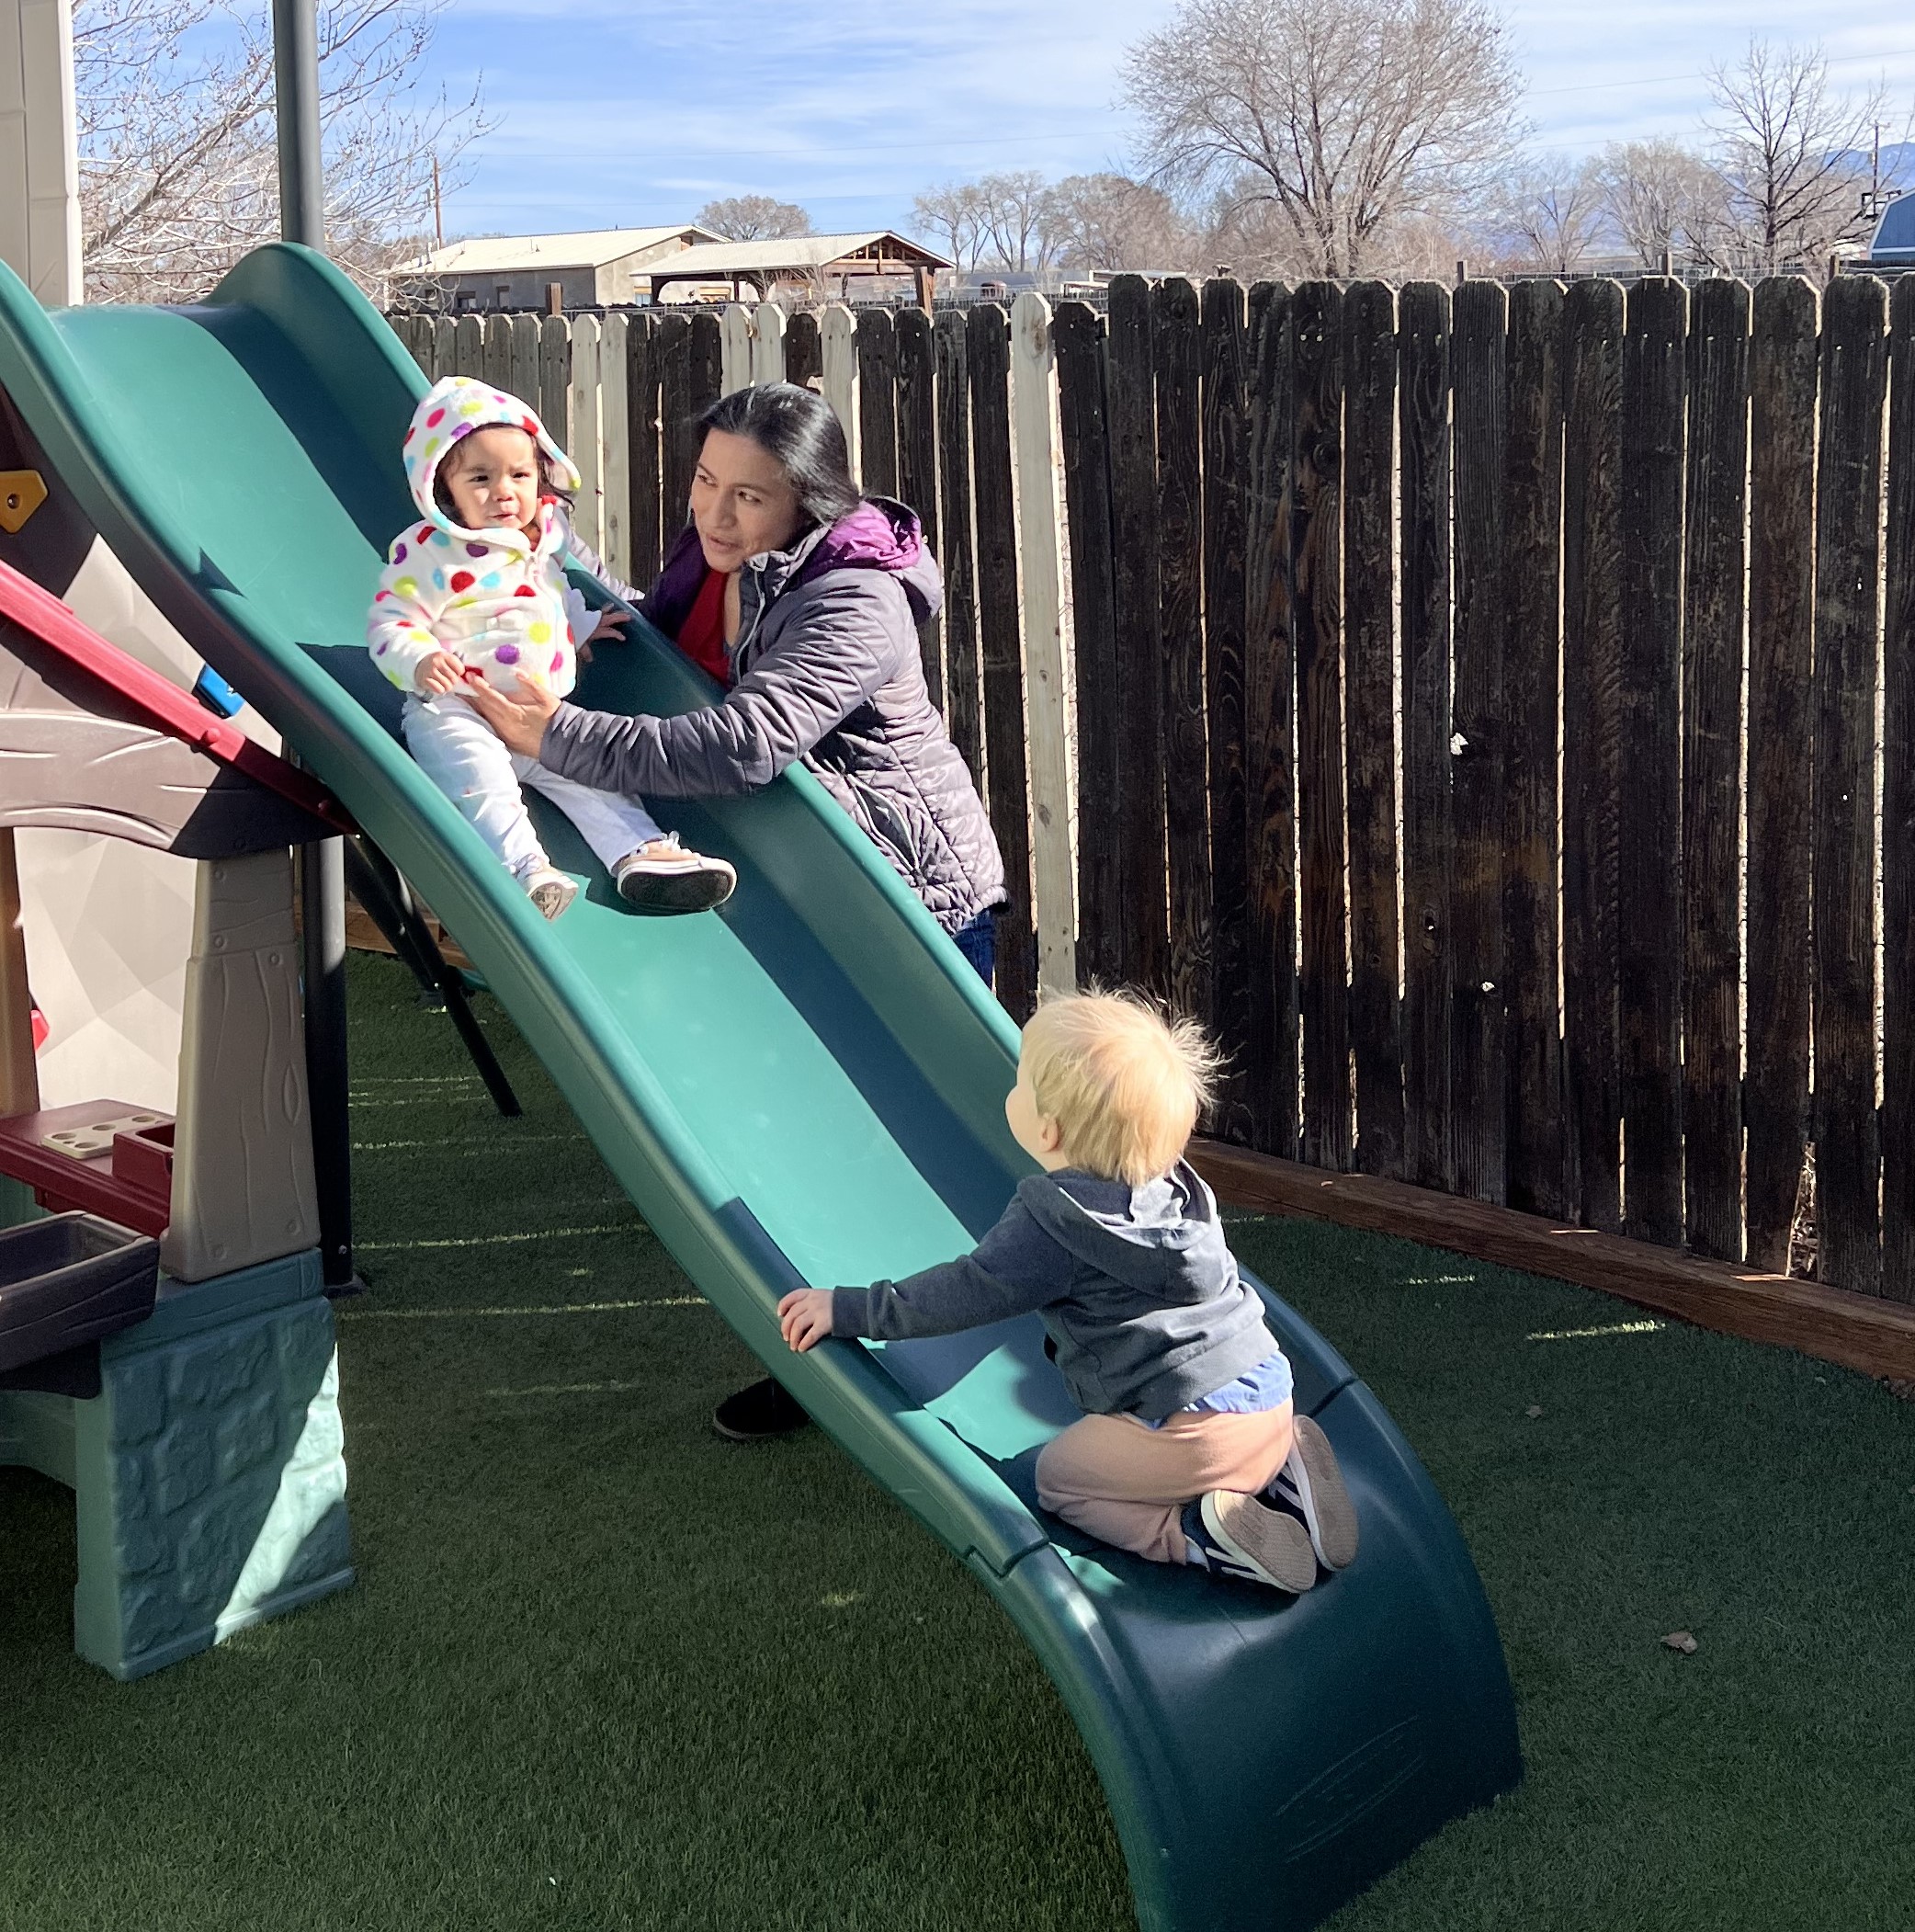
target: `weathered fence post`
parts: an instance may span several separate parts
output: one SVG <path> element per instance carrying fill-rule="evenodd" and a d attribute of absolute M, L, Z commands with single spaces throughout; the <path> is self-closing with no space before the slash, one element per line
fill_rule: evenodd
<path fill-rule="evenodd" d="M 1070 536 L 1076 707 L 1078 891 L 1078 966 L 1084 977 L 1110 983 L 1119 976 L 1117 936 L 1123 914 L 1118 884 L 1120 838 L 1116 804 L 1119 795 L 1117 684 L 1111 533 L 1110 452 L 1105 405 L 1102 318 L 1083 301 L 1065 301 L 1053 313 L 1052 335 L 1058 374 L 1064 489 Z"/>
<path fill-rule="evenodd" d="M 1558 671 L 1560 635 L 1564 296 L 1558 282 L 1523 280 L 1511 290 L 1507 366 L 1502 670 L 1505 715 L 1502 915 L 1503 918 L 1507 1088 L 1506 1183 L 1509 1204 L 1530 1212 L 1560 1217 L 1567 1210 L 1558 1005 Z"/>
<path fill-rule="evenodd" d="M 509 391 L 520 399 L 535 404 L 539 395 L 540 338 L 540 319 L 535 315 L 522 313 L 512 316 L 509 365 L 510 372 Z"/>
<path fill-rule="evenodd" d="M 1623 375 L 1623 564 L 1619 940 L 1621 1082 L 1626 1154 L 1624 1232 L 1637 1238 L 1676 1246 L 1683 1237 L 1680 991 L 1681 950 L 1679 714 L 1686 294 L 1681 283 L 1649 278 L 1633 285 L 1626 297 Z"/>
<path fill-rule="evenodd" d="M 1506 292 L 1496 283 L 1472 279 L 1457 290 L 1454 299 L 1455 480 L 1454 668 L 1451 698 L 1453 849 L 1450 1098 L 1456 1192 L 1499 1205 L 1507 1194 L 1507 989 L 1502 888 L 1507 728 L 1503 699 L 1505 486 L 1508 426 Z"/>
<path fill-rule="evenodd" d="M 483 341 L 481 366 L 475 372 L 495 388 L 511 393 L 511 317 L 495 313 L 482 319 Z"/>
<path fill-rule="evenodd" d="M 1887 362 L 1885 286 L 1875 278 L 1856 276 L 1832 282 L 1824 295 L 1816 519 L 1813 903 L 1814 1105 L 1819 1279 L 1833 1286 L 1879 1293 L 1879 1144 L 1875 1099 L 1875 808 L 1876 800 L 1875 713 L 1878 685 L 1882 428 Z M 1890 1105 L 1909 1106 L 1910 1095 L 1890 1095 Z"/>
<path fill-rule="evenodd" d="M 930 313 L 919 307 L 901 310 L 896 318 L 898 494 L 920 517 L 924 540 L 935 556 L 942 554 L 938 479 L 938 428 L 935 389 L 936 348 Z M 920 627 L 921 659 L 931 700 L 942 712 L 945 709 L 942 613 Z"/>
<path fill-rule="evenodd" d="M 1898 1301 L 1915 1301 L 1915 278 L 1903 277 L 1892 289 L 1888 453 L 1883 770 L 1884 1059 L 1882 1132 L 1883 1292 Z"/>
<path fill-rule="evenodd" d="M 561 447 L 569 449 L 571 441 L 570 396 L 572 360 L 571 325 L 564 317 L 549 316 L 540 322 L 538 397 L 538 412 L 550 435 Z"/>
<path fill-rule="evenodd" d="M 980 790 L 985 784 L 976 584 L 967 322 L 964 313 L 953 310 L 936 319 L 935 328 L 939 480 L 946 597 L 943 628 L 946 653 L 946 724 L 952 739 Z"/>
<path fill-rule="evenodd" d="M 1683 671 L 1683 1110 L 1686 1245 L 1694 1252 L 1737 1262 L 1742 1254 L 1741 976 L 1739 791 L 1741 755 L 1750 292 L 1741 281 L 1709 279 L 1694 290 L 1690 321 Z"/>
<path fill-rule="evenodd" d="M 1620 1165 L 1619 907 L 1621 746 L 1622 418 L 1623 291 L 1615 281 L 1587 280 L 1570 289 L 1565 305 L 1564 382 L 1565 412 L 1563 603 L 1563 829 L 1564 1090 L 1570 1194 L 1580 1223 L 1613 1233 L 1622 1225 Z"/>
<path fill-rule="evenodd" d="M 1043 993 L 1068 992 L 1075 988 L 1075 882 L 1071 833 L 1071 784 L 1057 463 L 1056 369 L 1048 304 L 1041 295 L 1026 290 L 1013 304 L 1011 375 L 1025 666 L 1038 984 Z"/>
<path fill-rule="evenodd" d="M 1250 980 L 1245 1090 L 1253 1147 L 1290 1160 L 1298 1153 L 1299 1114 L 1294 653 L 1289 504 L 1294 392 L 1293 296 L 1280 284 L 1258 284 L 1249 303 L 1245 684 L 1247 796 L 1247 943 Z"/>
<path fill-rule="evenodd" d="M 1397 1178 L 1402 1169 L 1404 1120 L 1399 975 L 1397 766 L 1393 542 L 1397 343 L 1395 302 L 1388 284 L 1356 283 L 1345 291 L 1343 318 L 1346 427 L 1343 477 L 1343 597 L 1350 946 L 1350 1031 L 1356 1081 L 1355 1164 L 1362 1171 Z"/>
<path fill-rule="evenodd" d="M 1118 711 L 1121 726 L 1117 805 L 1124 911 L 1120 927 L 1120 977 L 1161 994 L 1169 992 L 1169 949 L 1165 880 L 1161 719 L 1163 674 L 1159 588 L 1159 523 L 1151 294 L 1141 276 L 1118 275 L 1111 281 L 1108 313 L 1106 403 L 1111 448 Z"/>
<path fill-rule="evenodd" d="M 1214 1019 L 1212 903 L 1207 760 L 1204 648 L 1199 307 L 1196 291 L 1188 280 L 1171 277 L 1153 290 L 1153 358 L 1156 373 L 1161 648 L 1163 693 L 1161 748 L 1169 894 L 1169 992 L 1175 1007 L 1209 1027 Z"/>
<path fill-rule="evenodd" d="M 867 307 L 857 315 L 856 332 L 860 444 L 860 473 L 865 490 L 892 497 L 897 494 L 897 444 L 895 328 L 890 310 Z"/>
<path fill-rule="evenodd" d="M 822 369 L 819 314 L 810 311 L 801 311 L 791 315 L 787 322 L 783 345 L 785 380 L 799 386 L 819 387 Z"/>
<path fill-rule="evenodd" d="M 997 986 L 1000 999 L 1019 1022 L 1034 1009 L 1037 992 L 1025 699 L 1010 425 L 1010 340 L 1006 313 L 995 304 L 979 304 L 969 311 L 968 324 L 983 701 L 987 800 L 1007 873 L 1007 902 L 998 921 Z"/>
<path fill-rule="evenodd" d="M 1751 367 L 1751 483 L 1748 742 L 1745 1258 L 1753 1266 L 1785 1272 L 1808 1130 L 1810 875 L 1812 782 L 1810 759 L 1815 542 L 1814 475 L 1819 368 L 1817 297 L 1809 284 L 1791 276 L 1765 278 L 1754 292 Z"/>
<path fill-rule="evenodd" d="M 1203 493 L 1204 676 L 1207 737 L 1213 973 L 1211 1023 L 1229 1060 L 1209 1130 L 1219 1138 L 1244 1144 L 1251 1140 L 1251 1120 L 1245 1098 L 1251 973 L 1248 933 L 1249 812 L 1245 665 L 1248 436 L 1246 304 L 1243 286 L 1219 277 L 1205 283 L 1199 301 Z"/>
<path fill-rule="evenodd" d="M 638 313 L 629 319 L 627 344 L 626 403 L 629 491 L 629 582 L 641 590 L 647 589 L 655 578 L 662 562 L 662 520 L 660 391 L 656 348 L 656 318 Z"/>
<path fill-rule="evenodd" d="M 1304 1159 L 1336 1171 L 1348 1168 L 1352 1149 L 1347 978 L 1342 652 L 1343 294 L 1334 282 L 1310 282 L 1298 287 L 1293 301 L 1295 392 L 1290 476 L 1290 557 L 1297 688 L 1297 787 L 1299 828 L 1302 945 L 1299 987 L 1302 1038 Z"/>

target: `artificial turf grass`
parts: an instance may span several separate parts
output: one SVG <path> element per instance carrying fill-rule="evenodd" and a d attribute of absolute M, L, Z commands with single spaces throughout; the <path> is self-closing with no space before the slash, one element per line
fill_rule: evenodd
<path fill-rule="evenodd" d="M 487 1026 L 527 1106 L 522 1121 L 495 1119 L 443 1017 L 423 1014 L 389 962 L 353 962 L 357 1231 L 373 1293 L 339 1310 L 357 1587 L 133 1687 L 119 1687 L 70 1654 L 71 1504 L 40 1479 L 0 1471 L 0 1666 L 18 1688 L 0 1759 L 0 1927 L 1120 1927 L 1131 1923 L 1121 1864 L 1085 1755 L 1039 1667 L 970 1578 L 815 1432 L 747 1451 L 709 1434 L 709 1404 L 756 1367 L 644 1230 L 504 1018 L 487 1004 Z M 1915 1668 L 1903 1583 L 1915 1534 L 1915 1412 L 1843 1371 L 1678 1327 L 1529 1341 L 1644 1320 L 1620 1302 L 1378 1238 L 1297 1223 L 1238 1221 L 1238 1249 L 1343 1349 L 1390 1407 L 1458 1515 L 1495 1606 L 1516 1682 L 1530 1780 L 1509 1800 L 1450 1828 L 1333 1922 L 1341 1932 L 1459 1927 L 1889 1926 L 1908 1924 L 1909 1776 L 1899 1743 Z M 1702 1647 L 1683 1659 L 1657 1641 L 1685 1626 Z"/>

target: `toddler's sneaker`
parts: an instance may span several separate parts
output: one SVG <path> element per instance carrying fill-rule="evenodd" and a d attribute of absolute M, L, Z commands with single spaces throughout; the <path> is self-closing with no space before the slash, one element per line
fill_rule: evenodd
<path fill-rule="evenodd" d="M 1300 1415 L 1296 1418 L 1293 1448 L 1287 1460 L 1265 1490 L 1264 1496 L 1300 1517 L 1317 1558 L 1330 1570 L 1340 1570 L 1352 1563 L 1358 1548 L 1358 1530 L 1356 1515 L 1328 1438 L 1312 1418 Z"/>
<path fill-rule="evenodd" d="M 1209 1492 L 1184 1509 L 1183 1523 L 1186 1542 L 1206 1566 L 1223 1574 L 1260 1583 L 1293 1595 L 1313 1587 L 1318 1567 L 1308 1534 L 1296 1517 L 1246 1494 L 1220 1490 Z"/>
<path fill-rule="evenodd" d="M 549 866 L 541 866 L 524 876 L 523 884 L 527 895 L 548 921 L 556 920 L 567 908 L 576 895 L 579 887 L 572 879 Z"/>
<path fill-rule="evenodd" d="M 729 899 L 736 885 L 736 873 L 730 862 L 689 850 L 681 844 L 675 834 L 670 834 L 624 857 L 613 869 L 613 880 L 622 900 L 636 908 L 656 912 L 694 912 L 710 909 Z"/>

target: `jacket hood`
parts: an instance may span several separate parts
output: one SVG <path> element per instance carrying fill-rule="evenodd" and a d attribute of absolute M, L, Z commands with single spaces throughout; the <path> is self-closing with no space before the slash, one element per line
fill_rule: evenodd
<path fill-rule="evenodd" d="M 1238 1281 L 1238 1268 L 1227 1243 L 1210 1188 L 1187 1163 L 1180 1162 L 1169 1176 L 1137 1187 L 1070 1169 L 1025 1178 L 1018 1187 L 1019 1199 L 1048 1233 L 1077 1259 L 1122 1283 L 1171 1305 L 1198 1305 L 1229 1290 Z"/>
<path fill-rule="evenodd" d="M 578 471 L 549 434 L 534 410 L 519 399 L 474 378 L 455 375 L 442 378 L 418 404 L 403 446 L 403 462 L 412 496 L 421 516 L 442 528 L 469 535 L 436 501 L 435 488 L 439 468 L 454 445 L 477 430 L 495 426 L 519 427 L 531 436 L 563 489 L 575 493 L 582 485 Z"/>
<path fill-rule="evenodd" d="M 833 525 L 815 527 L 797 539 L 788 551 L 767 553 L 762 562 L 765 596 L 768 598 L 833 570 L 867 569 L 895 576 L 904 587 L 915 624 L 924 624 L 942 607 L 942 576 L 935 561 L 924 542 L 920 519 L 906 505 L 885 497 L 869 497 Z M 675 637 L 703 582 L 706 567 L 695 525 L 687 523 L 673 546 L 647 604 L 647 615 L 668 634 Z"/>

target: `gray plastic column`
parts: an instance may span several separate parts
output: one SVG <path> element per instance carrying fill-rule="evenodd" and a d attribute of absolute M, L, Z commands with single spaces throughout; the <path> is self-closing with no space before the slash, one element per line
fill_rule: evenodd
<path fill-rule="evenodd" d="M 308 1079 L 324 1283 L 334 1290 L 353 1286 L 345 977 L 344 858 L 339 839 L 307 847 L 300 857 L 300 892 Z M 326 243 L 315 0 L 274 0 L 278 152 L 283 237 L 323 251 Z"/>
<path fill-rule="evenodd" d="M 274 0 L 277 122 L 282 236 L 322 251 L 326 246 L 315 0 Z"/>

